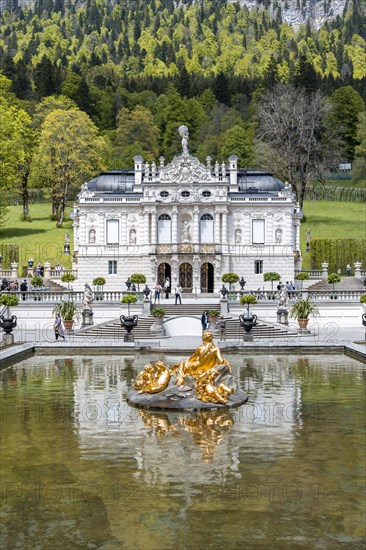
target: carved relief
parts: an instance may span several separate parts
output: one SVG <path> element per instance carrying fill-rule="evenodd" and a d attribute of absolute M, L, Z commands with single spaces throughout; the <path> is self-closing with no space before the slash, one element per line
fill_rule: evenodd
<path fill-rule="evenodd" d="M 137 236 L 136 231 L 135 229 L 131 229 L 129 233 L 129 244 L 136 244 L 136 238 Z"/>
<path fill-rule="evenodd" d="M 210 169 L 204 166 L 196 157 L 188 156 L 180 156 L 174 158 L 173 161 L 161 169 L 160 174 L 160 183 L 173 183 L 177 184 L 184 183 L 211 182 L 216 181 L 212 177 Z"/>
<path fill-rule="evenodd" d="M 89 239 L 88 237 L 89 244 L 95 244 L 96 240 L 96 231 L 93 229 L 92 228 L 89 232 Z"/>
<path fill-rule="evenodd" d="M 276 244 L 281 244 L 282 242 L 282 230 L 281 228 L 277 228 L 275 234 L 275 240 Z"/>

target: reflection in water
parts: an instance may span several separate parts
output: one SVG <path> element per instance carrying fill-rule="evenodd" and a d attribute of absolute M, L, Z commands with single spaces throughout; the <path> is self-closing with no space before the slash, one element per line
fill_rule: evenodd
<path fill-rule="evenodd" d="M 193 440 L 201 450 L 202 454 L 202 458 L 205 463 L 212 462 L 213 455 L 216 447 L 230 430 L 234 423 L 233 416 L 227 411 L 205 411 L 189 414 L 180 413 L 178 417 L 173 413 L 153 413 L 137 409 L 137 413 L 144 422 L 145 427 L 152 429 L 153 434 L 157 437 L 165 436 L 169 432 L 176 431 L 182 428 L 193 435 Z"/>
<path fill-rule="evenodd" d="M 125 398 L 137 374 L 146 362 L 146 356 L 133 356 L 59 357 L 32 357 L 0 372 L 2 500 L 2 547 L 46 550 L 99 548 L 103 550 L 126 549 L 146 550 L 242 548 L 244 540 L 249 548 L 279 548 L 283 550 L 298 548 L 361 548 L 364 541 L 364 495 L 363 491 L 365 398 L 363 365 L 346 356 L 270 356 L 242 357 L 234 354 L 228 357 L 241 388 L 250 394 L 249 403 L 236 410 L 192 413 L 151 413 L 128 407 Z M 169 364 L 177 360 L 174 356 L 160 357 Z"/>

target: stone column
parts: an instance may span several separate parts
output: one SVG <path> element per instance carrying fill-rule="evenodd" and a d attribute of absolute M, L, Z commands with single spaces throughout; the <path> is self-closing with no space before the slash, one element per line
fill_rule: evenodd
<path fill-rule="evenodd" d="M 327 281 L 328 275 L 328 263 L 326 262 L 322 262 L 321 267 L 322 265 L 322 279 L 323 281 Z"/>
<path fill-rule="evenodd" d="M 104 245 L 105 243 L 105 218 L 103 213 L 100 213 L 99 216 L 99 237 L 97 232 L 96 240 L 96 244 L 99 244 Z M 87 241 L 85 242 L 88 242 L 88 238 Z"/>
<path fill-rule="evenodd" d="M 227 211 L 224 211 L 222 214 L 222 239 L 221 243 L 225 250 L 228 246 L 227 237 Z"/>
<path fill-rule="evenodd" d="M 214 228 L 214 242 L 218 244 L 220 243 L 220 213 L 219 211 L 215 211 Z"/>
<path fill-rule="evenodd" d="M 195 244 L 199 244 L 199 209 L 198 207 L 194 207 L 193 218 L 193 243 Z"/>
<path fill-rule="evenodd" d="M 272 213 L 268 213 L 267 216 L 266 233 L 265 238 L 265 242 L 269 244 L 273 244 L 274 240 L 273 229 L 273 215 Z"/>
<path fill-rule="evenodd" d="M 46 279 L 50 279 L 51 275 L 51 263 L 49 262 L 45 262 L 44 265 L 44 278 Z"/>
<path fill-rule="evenodd" d="M 141 243 L 140 244 L 144 249 L 145 245 L 147 247 L 150 243 L 150 214 L 148 211 L 144 211 L 143 216 L 144 214 L 144 224 L 143 239 Z"/>
<path fill-rule="evenodd" d="M 172 243 L 173 245 L 177 245 L 178 241 L 178 229 L 177 220 L 178 216 L 177 207 L 175 206 L 173 206 L 172 217 Z"/>
<path fill-rule="evenodd" d="M 157 243 L 157 220 L 156 211 L 153 211 L 151 214 L 151 243 L 154 247 Z"/>
<path fill-rule="evenodd" d="M 355 271 L 354 277 L 357 278 L 361 279 L 361 262 L 356 262 L 354 263 Z"/>
<path fill-rule="evenodd" d="M 122 231 L 122 235 L 121 244 L 123 245 L 127 245 L 128 241 L 127 234 L 127 215 L 126 213 L 122 213 L 121 218 Z"/>
<path fill-rule="evenodd" d="M 13 262 L 12 264 L 11 262 L 11 277 L 14 279 L 18 277 L 18 264 L 17 262 Z"/>

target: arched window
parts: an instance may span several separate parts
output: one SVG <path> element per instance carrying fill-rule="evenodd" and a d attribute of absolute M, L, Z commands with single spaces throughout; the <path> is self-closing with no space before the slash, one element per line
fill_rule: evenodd
<path fill-rule="evenodd" d="M 200 223 L 200 242 L 203 243 L 213 243 L 214 241 L 214 230 L 213 223 L 214 223 L 212 215 L 209 214 L 205 214 L 201 216 Z"/>
<path fill-rule="evenodd" d="M 171 242 L 171 219 L 169 215 L 167 214 L 163 214 L 159 216 L 158 221 L 158 243 L 161 244 L 170 244 Z"/>

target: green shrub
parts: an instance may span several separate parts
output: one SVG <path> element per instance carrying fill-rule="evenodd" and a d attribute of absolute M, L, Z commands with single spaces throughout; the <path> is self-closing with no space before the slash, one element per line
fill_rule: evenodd
<path fill-rule="evenodd" d="M 67 301 L 61 300 L 61 302 L 55 305 L 53 309 L 53 314 L 59 314 L 62 318 L 62 319 L 66 321 L 71 320 L 75 320 L 73 319 L 79 320 L 81 312 L 80 307 L 76 305 L 76 303 L 72 301 Z"/>
<path fill-rule="evenodd" d="M 2 265 L 3 269 L 11 269 L 11 263 L 15 262 L 19 263 L 19 245 L 13 244 L 2 243 L 0 246 L 0 253 L 2 257 Z"/>
<path fill-rule="evenodd" d="M 157 307 L 158 308 L 153 308 L 151 314 L 155 317 L 160 318 L 164 317 L 165 313 L 165 310 L 166 309 Z"/>
<path fill-rule="evenodd" d="M 76 276 L 71 273 L 66 273 L 61 276 L 61 281 L 68 284 L 68 288 L 70 288 L 70 283 L 76 280 Z"/>
<path fill-rule="evenodd" d="M 207 315 L 210 316 L 219 316 L 220 314 L 220 310 L 215 309 L 211 309 L 207 311 Z"/>
<path fill-rule="evenodd" d="M 300 299 L 293 304 L 290 311 L 290 317 L 297 319 L 307 319 L 310 315 L 317 316 L 319 315 L 319 311 L 316 305 L 309 299 Z"/>
<path fill-rule="evenodd" d="M 43 284 L 43 280 L 41 276 L 35 275 L 31 280 L 31 282 L 32 286 L 37 287 L 41 287 Z"/>
<path fill-rule="evenodd" d="M 121 301 L 122 304 L 127 304 L 128 308 L 128 315 L 130 315 L 130 305 L 138 302 L 138 299 L 136 295 L 132 294 L 128 294 L 122 297 Z"/>
<path fill-rule="evenodd" d="M 295 279 L 300 281 L 307 280 L 310 278 L 308 273 L 304 272 L 299 272 L 301 273 L 296 274 Z"/>
<path fill-rule="evenodd" d="M 341 280 L 341 278 L 339 274 L 337 273 L 332 273 L 328 275 L 327 281 L 329 284 L 333 284 L 333 289 L 335 283 L 339 283 Z"/>
<path fill-rule="evenodd" d="M 272 287 L 272 291 L 273 289 L 273 282 L 276 281 L 280 281 L 281 277 L 279 273 L 275 272 L 267 272 L 263 274 L 263 278 L 264 282 L 269 282 L 270 280 Z"/>
<path fill-rule="evenodd" d="M 231 285 L 234 284 L 239 281 L 240 277 L 236 274 L 231 272 L 229 272 L 222 275 L 221 279 L 223 283 L 228 283 L 231 290 Z"/>
<path fill-rule="evenodd" d="M 362 294 L 364 295 L 361 295 L 360 299 L 360 303 L 364 304 L 365 302 L 366 304 L 366 294 Z"/>
<path fill-rule="evenodd" d="M 366 240 L 356 239 L 324 239 L 316 238 L 311 240 L 310 261 L 311 269 L 320 269 L 321 263 L 325 261 L 328 262 L 328 268 L 330 272 L 335 272 L 339 269 L 346 266 L 348 263 L 352 264 L 357 261 L 363 262 L 361 263 L 366 265 Z"/>
<path fill-rule="evenodd" d="M 138 273 L 134 273 L 130 278 L 132 284 L 137 284 L 138 290 L 140 290 L 139 285 L 141 284 L 145 284 L 147 279 L 145 275 Z"/>
<path fill-rule="evenodd" d="M 97 278 L 93 279 L 92 284 L 95 286 L 104 286 L 106 282 L 106 279 L 103 277 L 95 277 Z"/>
<path fill-rule="evenodd" d="M 250 294 L 246 294 L 246 295 L 241 296 L 240 301 L 241 304 L 245 304 L 249 306 L 249 305 L 258 303 L 256 298 L 254 295 Z"/>
<path fill-rule="evenodd" d="M 19 303 L 19 298 L 18 296 L 11 293 L 7 293 L 0 296 L 0 305 L 8 307 L 14 307 L 18 305 Z"/>

